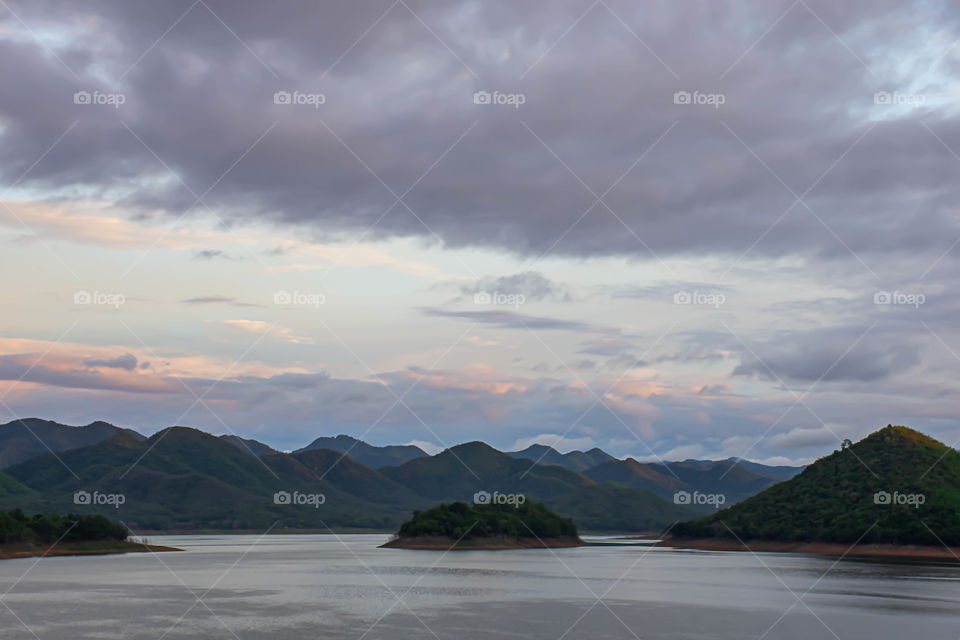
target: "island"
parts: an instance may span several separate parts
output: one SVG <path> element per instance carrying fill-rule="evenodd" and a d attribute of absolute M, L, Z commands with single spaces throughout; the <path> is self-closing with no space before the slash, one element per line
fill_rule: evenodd
<path fill-rule="evenodd" d="M 81 515 L 37 514 L 27 517 L 20 508 L 9 511 L 0 511 L 0 559 L 73 555 L 96 555 L 138 552 L 179 551 L 172 547 L 151 545 L 144 541 L 129 540 L 130 533 L 126 526 L 112 521 L 101 515 Z"/>
<path fill-rule="evenodd" d="M 807 467 L 802 473 L 735 505 L 698 520 L 674 525 L 671 537 L 656 544 L 678 548 L 821 553 L 835 555 L 936 558 L 960 561 L 960 452 L 908 427 L 888 425 L 855 444 L 844 442 L 838 450 Z"/>
<path fill-rule="evenodd" d="M 396 536 L 381 547 L 388 548 L 442 550 L 486 550 L 572 547 L 584 545 L 572 520 L 563 518 L 553 513 L 541 503 L 513 505 L 505 504 L 468 504 L 459 501 L 442 505 L 423 511 L 414 511 L 412 519 L 402 524 Z"/>

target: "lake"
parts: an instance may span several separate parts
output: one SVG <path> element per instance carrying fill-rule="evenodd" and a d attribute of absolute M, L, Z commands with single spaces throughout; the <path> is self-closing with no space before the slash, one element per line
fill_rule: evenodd
<path fill-rule="evenodd" d="M 801 555 L 687 551 L 619 545 L 549 550 L 443 552 L 377 549 L 387 535 L 273 535 L 263 538 L 256 536 L 168 536 L 151 538 L 152 543 L 181 547 L 183 553 L 3 560 L 0 569 L 0 637 L 4 640 L 150 639 L 287 639 L 526 638 L 561 640 L 565 638 L 718 639 L 956 639 L 960 634 L 960 570 L 957 566 L 844 560 Z"/>

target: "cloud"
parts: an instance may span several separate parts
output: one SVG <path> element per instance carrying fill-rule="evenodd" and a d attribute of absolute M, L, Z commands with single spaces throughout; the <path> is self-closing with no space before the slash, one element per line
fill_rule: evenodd
<path fill-rule="evenodd" d="M 432 442 L 420 440 L 413 440 L 404 444 L 418 447 L 431 456 L 440 453 L 446 449 Z"/>
<path fill-rule="evenodd" d="M 236 298 L 221 296 L 203 296 L 201 297 L 197 297 L 181 300 L 182 303 L 187 304 L 205 304 L 228 303 L 232 303 L 236 301 Z"/>
<path fill-rule="evenodd" d="M 194 256 L 196 259 L 207 260 L 212 260 L 216 258 L 231 260 L 235 259 L 222 250 L 216 249 L 203 249 L 194 251 Z"/>
<path fill-rule="evenodd" d="M 88 359 L 83 361 L 83 365 L 92 368 L 102 367 L 123 369 L 128 371 L 132 371 L 137 368 L 138 360 L 134 355 L 127 353 L 111 359 Z"/>
<path fill-rule="evenodd" d="M 251 333 L 260 334 L 268 333 L 286 342 L 297 344 L 314 344 L 313 338 L 296 335 L 292 329 L 275 325 L 266 321 L 254 320 L 234 319 L 232 320 L 224 320 L 221 324 Z"/>
<path fill-rule="evenodd" d="M 619 328 L 585 322 L 555 318 L 529 315 L 507 310 L 453 311 L 436 308 L 423 308 L 422 312 L 429 316 L 455 318 L 507 329 L 542 330 L 558 330 L 588 333 L 615 334 L 620 332 Z"/>
<path fill-rule="evenodd" d="M 74 119 L 79 123 L 23 181 L 29 187 L 71 188 L 106 196 L 121 193 L 125 205 L 176 216 L 214 210 L 230 223 L 257 219 L 309 230 L 318 237 L 415 237 L 452 248 L 485 247 L 527 255 L 648 257 L 713 253 L 731 255 L 850 258 L 847 247 L 867 260 L 949 244 L 960 230 L 951 212 L 959 188 L 945 180 L 952 156 L 918 124 L 925 122 L 945 141 L 960 132 L 950 101 L 934 99 L 951 87 L 953 70 L 946 61 L 931 71 L 929 49 L 949 51 L 957 24 L 957 8 L 930 4 L 922 12 L 894 0 L 765 4 L 744 14 L 729 6 L 664 4 L 652 8 L 615 0 L 585 10 L 579 1 L 462 5 L 411 2 L 410 10 L 386 3 L 276 7 L 267 13 L 253 0 L 218 5 L 216 21 L 201 6 L 183 17 L 179 7 L 132 6 L 119 0 L 82 4 L 45 0 L 22 7 L 22 19 L 47 33 L 69 33 L 69 37 L 45 39 L 59 57 L 46 55 L 32 38 L 0 40 L 5 65 L 0 81 L 19 90 L 0 99 L 4 127 L 0 167 L 5 175 L 20 175 Z M 874 104 L 874 93 L 898 89 L 932 96 L 918 109 Z M 71 103 L 75 91 L 122 92 L 127 100 L 120 110 Z M 474 91 L 523 92 L 526 103 L 519 109 L 473 104 Z M 275 91 L 323 91 L 322 107 L 274 104 Z M 680 91 L 724 94 L 723 107 L 675 103 L 673 95 Z M 142 43 L 156 40 L 157 24 L 171 24 L 184 17 L 145 57 Z M 806 206 L 818 212 L 831 211 L 828 234 Z M 331 68 L 316 88 L 316 60 Z M 780 217 L 811 184 L 806 202 Z M 926 193 L 924 211 L 916 213 L 916 193 Z M 642 86 L 621 81 L 626 77 L 644 77 Z M 118 114 L 143 143 L 118 124 Z M 237 51 L 236 33 L 249 48 Z M 806 64 L 793 64 L 800 51 Z"/>
<path fill-rule="evenodd" d="M 235 298 L 226 296 L 198 296 L 181 300 L 181 304 L 196 305 L 221 304 L 228 304 L 235 307 L 251 308 L 255 307 L 262 308 L 267 305 L 239 301 Z"/>
<path fill-rule="evenodd" d="M 843 328 L 806 332 L 794 332 L 784 340 L 760 346 L 758 354 L 744 353 L 740 364 L 735 369 L 732 375 L 755 376 L 770 380 L 781 378 L 804 382 L 825 382 L 846 381 L 871 382 L 887 378 L 894 374 L 906 372 L 920 362 L 918 345 L 914 344 L 903 344 L 891 343 L 885 339 L 858 338 L 856 332 Z"/>
<path fill-rule="evenodd" d="M 530 302 L 546 300 L 569 301 L 573 298 L 567 286 L 553 281 L 536 271 L 526 271 L 512 275 L 497 277 L 486 277 L 468 285 L 461 285 L 460 290 L 464 296 L 472 297 L 479 293 L 485 293 L 491 296 L 497 294 L 523 297 L 524 302 Z"/>
<path fill-rule="evenodd" d="M 510 449 L 512 451 L 520 451 L 525 449 L 534 444 L 542 444 L 553 448 L 562 453 L 567 453 L 574 450 L 588 450 L 597 446 L 595 441 L 589 437 L 567 437 L 561 434 L 551 433 L 543 433 L 531 437 L 523 438 L 516 440 Z"/>

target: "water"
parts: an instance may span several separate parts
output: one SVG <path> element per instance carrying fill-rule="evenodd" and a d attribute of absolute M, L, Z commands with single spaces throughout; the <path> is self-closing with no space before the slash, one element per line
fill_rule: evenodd
<path fill-rule="evenodd" d="M 180 547 L 183 553 L 3 560 L 0 566 L 0 632 L 2 640 L 117 639 L 289 639 L 522 638 L 725 639 L 956 639 L 960 634 L 960 570 L 957 566 L 848 561 L 798 555 L 697 552 L 620 545 L 551 550 L 443 552 L 376 549 L 386 535 L 279 536 L 178 536 L 152 538 L 152 542 Z"/>

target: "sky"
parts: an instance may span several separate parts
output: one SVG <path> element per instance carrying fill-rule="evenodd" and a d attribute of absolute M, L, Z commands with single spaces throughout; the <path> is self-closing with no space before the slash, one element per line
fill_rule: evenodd
<path fill-rule="evenodd" d="M 889 423 L 910 425 L 956 447 L 958 427 L 960 203 L 960 8 L 949 2 L 854 0 L 620 2 L 616 0 L 278 2 L 238 0 L 3 1 L 0 5 L 0 363 L 0 421 L 33 416 L 75 425 L 103 420 L 148 434 L 175 424 L 255 438 L 282 450 L 297 449 L 319 436 L 346 433 L 375 444 L 418 443 L 430 452 L 475 439 L 508 451 L 540 441 L 564 451 L 594 447 L 643 460 L 741 457 L 769 463 L 806 463 Z"/>

